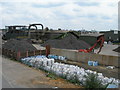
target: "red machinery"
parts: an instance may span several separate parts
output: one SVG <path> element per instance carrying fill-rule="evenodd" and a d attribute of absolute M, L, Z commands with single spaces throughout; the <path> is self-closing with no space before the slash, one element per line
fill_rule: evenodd
<path fill-rule="evenodd" d="M 99 51 L 97 52 L 98 54 L 101 50 L 103 46 L 104 42 L 104 36 L 102 36 L 104 35 L 100 36 L 95 44 L 89 49 L 81 49 L 77 51 L 82 52 L 88 53 L 92 51 L 97 45 L 98 44 L 100 43 Z"/>

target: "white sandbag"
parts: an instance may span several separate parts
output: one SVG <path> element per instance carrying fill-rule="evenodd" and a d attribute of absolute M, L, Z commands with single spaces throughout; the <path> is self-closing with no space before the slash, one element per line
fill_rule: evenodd
<path fill-rule="evenodd" d="M 48 59 L 47 57 L 43 56 L 35 56 L 37 57 L 32 57 L 22 58 L 21 61 L 22 62 L 25 64 L 32 66 L 36 68 L 40 68 L 45 70 L 56 74 L 56 75 L 64 77 L 68 80 L 72 80 L 76 79 L 83 83 L 84 83 L 86 79 L 85 76 L 88 76 L 88 74 L 93 73 L 93 74 L 97 74 L 98 75 L 98 79 L 101 80 L 102 80 L 102 84 L 104 85 L 111 82 L 112 80 L 114 84 L 119 84 L 120 82 L 120 81 L 115 79 L 116 78 L 112 78 L 104 77 L 102 73 L 98 73 L 95 71 L 90 70 L 86 70 L 83 68 L 77 67 L 79 66 L 65 64 L 61 63 L 55 62 L 53 58 Z M 61 56 L 57 58 L 59 58 L 59 59 L 63 60 L 62 56 Z M 53 56 L 48 56 L 51 57 Z"/>
<path fill-rule="evenodd" d="M 103 76 L 103 74 L 102 73 L 98 73 L 97 72 L 98 76 Z"/>

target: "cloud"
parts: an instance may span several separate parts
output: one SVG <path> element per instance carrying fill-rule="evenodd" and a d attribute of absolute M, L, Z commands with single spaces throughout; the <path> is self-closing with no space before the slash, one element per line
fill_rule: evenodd
<path fill-rule="evenodd" d="M 2 23 L 0 26 L 1 27 L 3 28 L 6 25 L 24 24 L 27 25 L 31 23 L 40 23 L 44 24 L 45 27 L 53 28 L 58 29 L 56 28 L 71 29 L 75 29 L 80 30 L 78 29 L 84 28 L 89 30 L 93 29 L 100 30 L 104 30 L 117 29 L 118 25 L 117 18 L 118 20 L 118 0 L 99 0 L 101 1 L 91 0 L 82 1 L 76 0 L 78 1 L 72 0 L 36 0 L 26 0 L 15 1 L 17 0 L 10 1 L 6 0 L 2 0 L 0 3 L 1 5 L 0 12 L 2 16 Z"/>
<path fill-rule="evenodd" d="M 107 16 L 102 16 L 102 19 L 106 20 L 110 20 L 113 19 Z"/>
<path fill-rule="evenodd" d="M 42 3 L 37 4 L 39 3 L 33 4 L 32 5 L 33 7 L 38 8 L 48 8 L 57 7 L 65 5 L 65 3 L 61 2 L 60 3 L 56 3 L 52 2 L 53 3 L 49 2 L 51 3 L 40 4 Z"/>
<path fill-rule="evenodd" d="M 88 2 L 83 1 L 79 2 L 76 2 L 74 3 L 80 6 L 97 6 L 101 3 L 95 2 Z"/>

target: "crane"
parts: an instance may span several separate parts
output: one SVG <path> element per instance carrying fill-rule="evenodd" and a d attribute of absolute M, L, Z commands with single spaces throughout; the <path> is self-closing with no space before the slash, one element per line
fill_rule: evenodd
<path fill-rule="evenodd" d="M 96 53 L 100 53 L 101 50 L 103 46 L 104 42 L 104 35 L 101 35 L 93 46 L 89 49 L 79 49 L 78 52 L 82 52 L 87 53 L 91 52 L 97 45 L 98 44 L 100 43 L 99 51 Z"/>

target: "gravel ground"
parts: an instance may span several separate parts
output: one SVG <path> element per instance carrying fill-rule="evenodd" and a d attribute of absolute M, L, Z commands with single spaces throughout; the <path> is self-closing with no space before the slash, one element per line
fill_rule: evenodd
<path fill-rule="evenodd" d="M 120 53 L 113 51 L 115 49 L 119 46 L 117 45 L 104 44 L 103 48 L 102 48 L 100 53 L 98 54 L 108 55 L 115 56 L 119 56 L 120 54 Z M 95 49 L 94 52 L 97 52 L 98 50 L 99 49 Z"/>
<path fill-rule="evenodd" d="M 2 82 L 4 85 L 3 84 L 4 88 L 10 87 L 15 88 L 50 88 L 54 87 L 65 88 L 81 88 L 80 86 L 72 84 L 63 79 L 59 78 L 55 79 L 52 79 L 48 77 L 46 77 L 46 73 L 44 71 L 33 69 L 35 68 L 31 68 L 25 65 L 15 61 L 13 61 L 8 58 L 3 57 L 2 60 L 2 70 L 3 82 Z M 8 85 L 9 84 L 11 85 Z"/>

